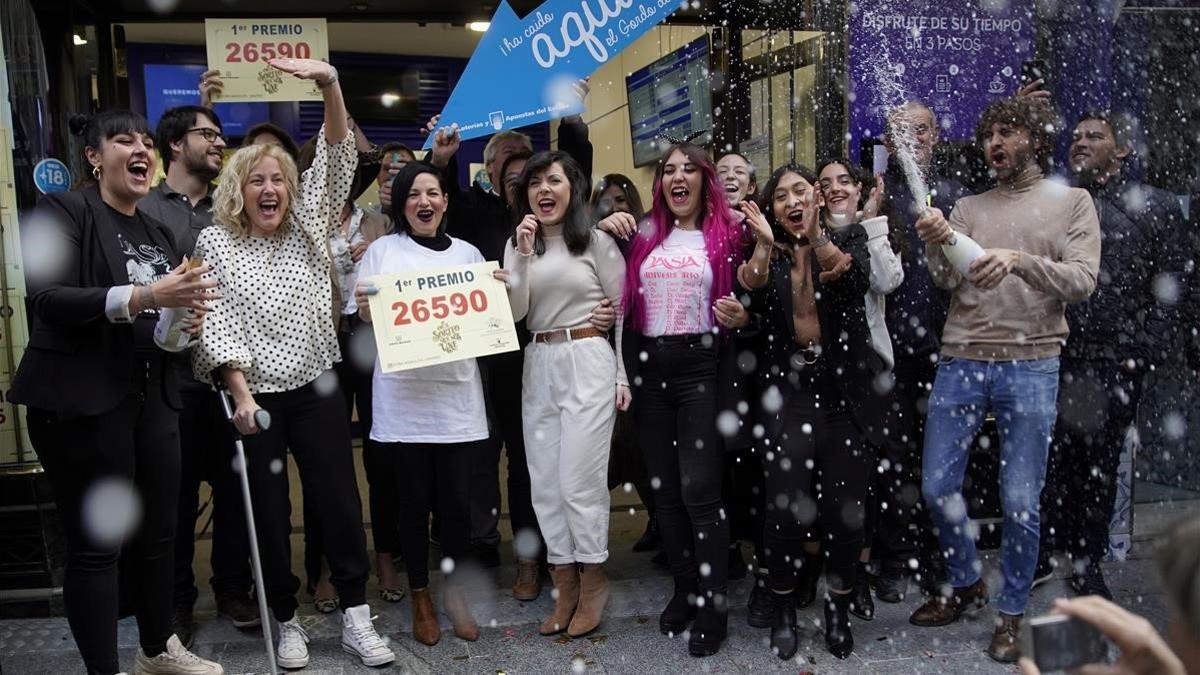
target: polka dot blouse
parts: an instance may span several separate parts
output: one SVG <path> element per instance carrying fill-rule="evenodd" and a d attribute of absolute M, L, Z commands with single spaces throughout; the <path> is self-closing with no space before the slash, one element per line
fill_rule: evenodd
<path fill-rule="evenodd" d="M 217 292 L 221 294 L 206 318 L 198 344 L 192 352 L 192 366 L 197 379 L 210 383 L 213 370 L 224 365 L 243 371 L 251 394 L 291 391 L 310 383 L 341 358 L 332 313 L 331 262 L 327 246 L 338 211 L 348 198 L 357 161 L 352 133 L 337 145 L 326 144 L 323 127 L 316 143 L 316 155 L 311 167 L 300 178 L 299 193 L 281 233 L 267 239 L 235 232 L 221 224 L 203 229 L 196 246 L 218 282 Z"/>

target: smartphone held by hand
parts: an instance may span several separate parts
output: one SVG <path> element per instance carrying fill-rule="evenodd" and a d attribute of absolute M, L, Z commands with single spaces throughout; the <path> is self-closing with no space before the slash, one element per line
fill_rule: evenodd
<path fill-rule="evenodd" d="M 1108 662 L 1109 642 L 1095 627 L 1079 619 L 1060 614 L 1049 614 L 1026 621 L 1021 629 L 1020 642 L 1021 655 L 1032 659 L 1043 673 L 1047 673 L 1072 669 L 1086 665 Z"/>

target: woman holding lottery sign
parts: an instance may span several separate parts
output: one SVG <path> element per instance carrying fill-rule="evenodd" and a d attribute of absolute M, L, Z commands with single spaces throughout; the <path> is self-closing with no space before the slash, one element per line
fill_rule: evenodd
<path fill-rule="evenodd" d="M 428 563 L 429 517 L 435 506 L 441 526 L 442 569 L 446 574 L 444 606 L 456 636 L 474 642 L 481 632 L 462 591 L 460 568 L 470 551 L 470 478 L 473 458 L 489 435 L 481 374 L 475 358 L 385 373 L 377 357 L 373 378 L 373 422 L 369 434 L 381 457 L 390 463 L 401 489 L 398 495 L 400 542 L 410 586 L 414 637 L 426 646 L 438 643 L 441 633 L 431 595 Z M 401 170 L 392 183 L 393 231 L 372 243 L 361 262 L 355 296 L 361 319 L 372 321 L 369 297 L 379 291 L 369 279 L 376 275 L 437 269 L 485 262 L 477 247 L 446 234 L 447 186 L 444 176 L 429 164 L 411 163 Z M 468 309 L 461 296 L 450 303 Z"/>
<path fill-rule="evenodd" d="M 270 66 L 303 79 L 314 80 L 323 93 L 325 114 L 311 167 L 299 175 L 293 158 L 276 144 L 245 146 L 229 159 L 214 196 L 214 226 L 202 231 L 196 249 L 203 252 L 220 295 L 207 319 L 212 332 L 205 332 L 193 353 L 193 373 L 203 381 L 218 379 L 232 394 L 236 407 L 234 422 L 244 439 L 267 597 L 278 626 L 277 650 L 279 666 L 298 669 L 308 664 L 308 635 L 296 616 L 299 579 L 292 573 L 289 536 L 291 532 L 287 453 L 290 449 L 305 487 L 305 498 L 315 502 L 332 579 L 343 605 L 342 647 L 371 667 L 392 662 L 395 657 L 374 629 L 364 592 L 369 566 L 352 454 L 350 428 L 332 368 L 340 358 L 332 290 L 329 240 L 338 221 L 335 210 L 347 202 L 357 159 L 336 69 L 320 60 L 274 59 Z M 262 407 L 273 414 L 271 429 L 258 429 L 253 414 Z"/>

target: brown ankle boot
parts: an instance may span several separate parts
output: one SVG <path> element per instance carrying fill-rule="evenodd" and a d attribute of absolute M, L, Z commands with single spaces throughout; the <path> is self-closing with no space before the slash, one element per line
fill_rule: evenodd
<path fill-rule="evenodd" d="M 602 620 L 603 612 L 609 598 L 609 581 L 602 564 L 582 564 L 580 568 L 580 581 L 579 602 L 568 629 L 568 635 L 574 639 L 588 634 L 597 628 Z"/>
<path fill-rule="evenodd" d="M 983 608 L 988 602 L 988 592 L 985 582 L 981 579 L 967 588 L 956 588 L 949 598 L 938 594 L 932 597 L 910 615 L 910 624 L 925 627 L 943 626 L 955 622 L 963 613 Z"/>
<path fill-rule="evenodd" d="M 453 626 L 454 634 L 460 638 L 469 641 L 475 641 L 479 638 L 480 628 L 472 615 L 465 597 L 461 590 L 452 586 L 448 586 L 445 591 L 444 598 L 444 606 L 445 612 L 450 619 Z"/>
<path fill-rule="evenodd" d="M 573 563 L 564 565 L 550 565 L 550 572 L 553 583 L 555 604 L 553 614 L 542 622 L 539 629 L 541 635 L 553 635 L 566 630 L 575 612 L 579 599 L 580 589 L 578 568 Z"/>
<path fill-rule="evenodd" d="M 522 601 L 529 601 L 536 600 L 540 593 L 541 587 L 539 577 L 538 562 L 531 560 L 518 560 L 516 579 L 512 588 L 512 593 L 515 599 Z"/>
<path fill-rule="evenodd" d="M 430 646 L 437 644 L 440 639 L 440 628 L 431 598 L 429 588 L 413 590 L 411 595 L 413 632 L 415 640 Z"/>
<path fill-rule="evenodd" d="M 1001 612 L 997 616 L 995 630 L 987 652 L 990 657 L 999 662 L 1006 663 L 1015 663 L 1020 655 L 1018 640 L 1022 615 L 1008 615 Z"/>

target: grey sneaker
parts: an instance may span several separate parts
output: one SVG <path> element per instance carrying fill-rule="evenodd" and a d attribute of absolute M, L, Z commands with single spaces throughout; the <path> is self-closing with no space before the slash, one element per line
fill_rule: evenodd
<path fill-rule="evenodd" d="M 167 651 L 150 658 L 140 648 L 136 656 L 133 675 L 223 675 L 224 671 L 221 665 L 199 657 L 185 648 L 177 636 L 172 635 L 167 642 Z"/>

